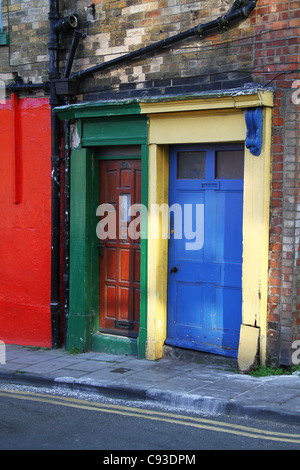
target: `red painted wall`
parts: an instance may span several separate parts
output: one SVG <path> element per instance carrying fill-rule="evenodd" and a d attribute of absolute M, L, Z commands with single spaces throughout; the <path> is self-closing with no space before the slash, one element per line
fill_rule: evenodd
<path fill-rule="evenodd" d="M 51 262 L 51 140 L 50 108 L 48 99 L 27 98 L 18 100 L 15 95 L 0 106 L 0 173 L 1 177 L 0 194 L 0 340 L 9 343 L 27 345 L 51 346 L 50 294 Z"/>

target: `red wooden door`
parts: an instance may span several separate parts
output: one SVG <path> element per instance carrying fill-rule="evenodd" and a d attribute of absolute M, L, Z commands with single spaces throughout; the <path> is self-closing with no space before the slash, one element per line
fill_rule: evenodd
<path fill-rule="evenodd" d="M 110 204 L 114 206 L 116 225 L 115 238 L 109 238 L 100 241 L 100 331 L 129 336 L 137 336 L 139 329 L 140 299 L 140 238 L 136 239 L 129 236 L 128 229 L 129 225 L 137 216 L 128 216 L 128 210 L 131 205 L 141 203 L 141 160 L 108 160 L 100 162 L 100 204 Z"/>

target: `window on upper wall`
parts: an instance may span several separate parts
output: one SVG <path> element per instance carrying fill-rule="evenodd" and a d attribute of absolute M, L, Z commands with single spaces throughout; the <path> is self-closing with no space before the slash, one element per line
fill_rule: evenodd
<path fill-rule="evenodd" d="M 4 45 L 8 45 L 9 43 L 9 34 L 4 32 L 3 33 L 2 20 L 2 0 L 0 0 L 0 46 Z"/>

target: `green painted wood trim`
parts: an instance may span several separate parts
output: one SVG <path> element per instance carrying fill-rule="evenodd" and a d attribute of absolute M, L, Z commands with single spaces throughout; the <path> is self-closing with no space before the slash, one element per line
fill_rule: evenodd
<path fill-rule="evenodd" d="M 99 263 L 98 240 L 96 236 L 96 228 L 97 224 L 96 209 L 99 204 L 100 185 L 99 176 L 99 162 L 92 149 L 82 148 L 73 150 L 71 157 L 71 183 L 70 230 L 70 284 L 69 293 L 70 297 L 67 327 L 67 334 L 66 349 L 71 350 L 75 348 L 81 351 L 91 350 L 113 352 L 119 354 L 134 354 L 142 358 L 146 356 L 147 322 L 147 252 L 148 247 L 147 238 L 148 222 L 147 217 L 141 220 L 141 227 L 142 237 L 141 241 L 140 316 L 140 330 L 138 339 L 122 338 L 116 336 L 97 333 L 99 326 Z M 141 201 L 147 208 L 148 204 L 148 145 L 143 145 L 141 154 L 142 176 L 142 188 Z"/>
<path fill-rule="evenodd" d="M 219 100 L 219 98 L 232 98 L 235 104 L 240 101 L 239 107 L 244 107 L 245 97 L 249 96 L 251 107 L 261 105 L 263 100 L 263 94 L 268 95 L 270 91 L 254 85 L 247 88 L 231 90 L 191 93 L 193 94 L 181 94 L 142 98 L 113 101 L 108 101 L 81 103 L 57 107 L 55 110 L 61 119 L 73 119 L 91 117 L 111 116 L 137 114 L 149 112 L 149 109 L 143 109 L 143 104 L 156 103 L 167 103 L 171 101 L 202 100 Z M 258 97 L 261 104 L 256 103 Z"/>
<path fill-rule="evenodd" d="M 92 350 L 96 352 L 102 352 L 112 354 L 127 355 L 131 355 L 138 356 L 137 340 L 132 338 L 122 337 L 121 336 L 107 335 L 102 333 L 92 334 Z"/>
<path fill-rule="evenodd" d="M 148 261 L 148 217 L 147 217 L 141 219 L 141 243 L 140 288 L 140 329 L 138 339 L 138 354 L 139 358 L 146 358 L 147 326 L 147 297 Z M 149 173 L 148 169 L 149 163 L 149 156 L 148 145 L 142 145 L 141 166 L 142 181 L 141 184 L 142 189 L 141 198 L 141 204 L 148 208 L 148 177 Z"/>
<path fill-rule="evenodd" d="M 81 137 L 81 144 L 86 147 L 74 149 L 71 156 L 71 172 L 70 243 L 70 269 L 69 308 L 66 347 L 69 351 L 74 348 L 82 351 L 91 349 L 97 351 L 105 349 L 120 353 L 126 349 L 126 354 L 135 354 L 142 358 L 146 357 L 147 323 L 147 256 L 148 245 L 147 240 L 148 220 L 146 216 L 141 221 L 141 227 L 142 237 L 141 241 L 140 316 L 140 330 L 138 340 L 97 333 L 99 326 L 99 256 L 98 247 L 99 241 L 96 236 L 96 229 L 97 223 L 96 210 L 100 202 L 100 180 L 99 161 L 96 150 L 89 147 L 89 145 L 97 146 L 112 143 L 116 145 L 125 145 L 129 143 L 128 138 L 134 137 L 134 143 L 142 146 L 141 158 L 142 172 L 142 187 L 141 202 L 148 208 L 148 117 L 135 115 L 128 117 L 113 116 L 95 119 L 77 119 L 77 125 L 78 133 Z M 103 139 L 99 135 L 100 124 L 104 126 Z"/>
<path fill-rule="evenodd" d="M 96 190 L 99 185 L 99 171 L 97 171 L 99 164 L 95 158 L 92 151 L 88 149 L 74 149 L 71 156 L 71 176 L 70 233 L 70 265 L 69 308 L 67 327 L 66 349 L 70 350 L 75 347 L 81 351 L 91 350 L 91 336 L 97 325 L 99 314 L 99 291 L 93 287 L 95 276 L 99 276 L 99 257 L 96 233 L 96 209 L 99 203 Z"/>
<path fill-rule="evenodd" d="M 105 145 L 126 145 L 148 143 L 148 120 L 147 116 L 131 115 L 125 118 L 121 116 L 90 118 L 82 120 L 82 147 Z"/>
<path fill-rule="evenodd" d="M 133 159 L 141 159 L 141 156 L 139 155 L 131 155 L 133 156 L 128 155 L 124 156 L 125 155 L 116 156 L 114 155 L 113 157 L 109 156 L 97 156 L 97 159 L 101 161 L 102 160 L 111 160 L 112 158 L 116 160 Z"/>
<path fill-rule="evenodd" d="M 0 46 L 9 45 L 10 43 L 10 37 L 8 33 L 6 33 L 0 32 Z"/>
<path fill-rule="evenodd" d="M 141 111 L 139 103 L 137 100 L 123 100 L 118 101 L 109 101 L 82 103 L 58 107 L 54 109 L 57 112 L 61 120 L 70 119 L 88 118 L 95 117 L 118 116 L 125 115 L 140 114 Z"/>

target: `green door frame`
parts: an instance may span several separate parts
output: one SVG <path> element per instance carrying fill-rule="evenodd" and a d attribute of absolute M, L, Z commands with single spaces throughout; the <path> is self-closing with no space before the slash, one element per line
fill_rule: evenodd
<path fill-rule="evenodd" d="M 144 115 L 139 115 L 140 110 L 139 103 L 135 102 L 94 103 L 83 106 L 74 105 L 57 109 L 60 119 L 76 119 L 77 147 L 72 149 L 70 163 L 70 253 L 69 294 L 69 311 L 67 320 L 66 343 L 66 350 L 72 350 L 105 352 L 115 354 L 129 354 L 144 358 L 146 354 L 147 326 L 147 253 L 148 249 L 147 234 L 147 218 L 142 215 L 141 224 L 140 327 L 138 339 L 104 334 L 99 332 L 99 241 L 96 234 L 97 219 L 96 212 L 100 199 L 99 157 L 97 158 L 97 147 L 111 145 L 130 145 L 137 144 L 141 145 L 142 188 L 141 203 L 148 208 L 148 118 Z"/>

